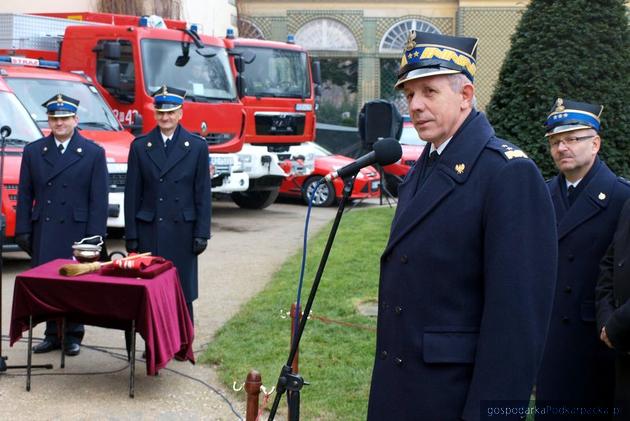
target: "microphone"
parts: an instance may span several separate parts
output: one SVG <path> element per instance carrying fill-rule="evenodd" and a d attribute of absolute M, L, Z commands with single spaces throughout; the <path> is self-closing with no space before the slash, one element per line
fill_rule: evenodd
<path fill-rule="evenodd" d="M 329 174 L 324 178 L 328 181 L 338 177 L 344 178 L 355 175 L 362 168 L 377 163 L 381 165 L 389 165 L 399 160 L 402 155 L 402 149 L 398 141 L 393 138 L 385 138 L 377 141 L 373 146 L 373 151 L 366 154 L 349 164 L 336 171 Z"/>
<path fill-rule="evenodd" d="M 0 128 L 0 135 L 2 138 L 6 138 L 10 136 L 12 131 L 10 126 L 5 125 Z"/>

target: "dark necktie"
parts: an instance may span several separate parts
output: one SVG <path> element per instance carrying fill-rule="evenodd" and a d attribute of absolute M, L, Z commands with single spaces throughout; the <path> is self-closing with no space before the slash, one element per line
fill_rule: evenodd
<path fill-rule="evenodd" d="M 437 150 L 435 150 L 429 154 L 428 158 L 424 167 L 422 171 L 422 176 L 418 188 L 422 186 L 428 177 L 431 172 L 432 168 L 435 164 L 439 158 L 439 154 L 438 154 Z"/>
<path fill-rule="evenodd" d="M 60 143 L 58 146 L 58 150 L 60 155 L 63 154 L 64 148 L 63 144 Z"/>
<path fill-rule="evenodd" d="M 165 141 L 164 146 L 165 146 L 165 150 L 167 157 L 170 153 L 170 152 L 172 141 L 170 138 L 167 138 Z"/>
<path fill-rule="evenodd" d="M 568 187 L 567 192 L 567 198 L 570 206 L 575 202 L 576 196 L 575 190 L 576 190 L 575 186 L 572 185 Z"/>

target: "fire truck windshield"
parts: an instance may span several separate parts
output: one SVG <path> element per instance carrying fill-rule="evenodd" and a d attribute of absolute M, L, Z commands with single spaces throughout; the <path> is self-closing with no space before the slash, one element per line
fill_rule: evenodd
<path fill-rule="evenodd" d="M 310 98 L 310 84 L 306 53 L 297 51 L 239 46 L 238 50 L 242 51 L 246 48 L 255 54 L 254 62 L 244 64 L 243 74 L 245 80 L 244 91 L 245 96 L 266 97 L 301 98 Z"/>
<path fill-rule="evenodd" d="M 33 121 L 26 110 L 13 93 L 2 91 L 0 94 L 0 127 L 5 125 L 11 127 L 11 133 L 7 139 L 8 144 L 24 144 L 40 138 L 42 135 L 36 124 Z"/>
<path fill-rule="evenodd" d="M 170 86 L 186 90 L 186 100 L 198 102 L 225 101 L 232 101 L 236 99 L 236 91 L 231 73 L 227 54 L 224 48 L 208 46 L 197 52 L 194 44 L 176 42 L 164 40 L 144 39 L 141 45 L 144 80 L 146 90 L 150 95 L 164 85 Z"/>
<path fill-rule="evenodd" d="M 7 77 L 5 80 L 25 106 L 40 127 L 48 129 L 46 110 L 41 104 L 53 96 L 61 93 L 75 99 L 79 100 L 79 108 L 77 114 L 79 121 L 79 128 L 88 128 L 92 130 L 120 131 L 122 128 L 107 105 L 94 86 L 76 81 L 72 81 L 53 79 L 23 78 Z"/>

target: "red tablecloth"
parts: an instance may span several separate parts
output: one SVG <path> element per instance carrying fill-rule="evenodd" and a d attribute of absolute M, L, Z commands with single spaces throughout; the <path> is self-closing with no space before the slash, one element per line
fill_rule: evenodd
<path fill-rule="evenodd" d="M 66 316 L 66 320 L 110 328 L 127 329 L 131 328 L 131 320 L 135 320 L 136 329 L 146 342 L 146 367 L 148 375 L 154 375 L 176 355 L 195 363 L 192 347 L 194 330 L 180 285 L 176 269 L 172 268 L 152 279 L 147 279 L 101 276 L 97 273 L 68 277 L 59 274 L 59 267 L 72 261 L 58 259 L 26 271 L 16 276 L 10 330 L 10 345 L 14 344 L 29 327 L 29 315 L 33 316 L 33 325 L 49 319 Z"/>

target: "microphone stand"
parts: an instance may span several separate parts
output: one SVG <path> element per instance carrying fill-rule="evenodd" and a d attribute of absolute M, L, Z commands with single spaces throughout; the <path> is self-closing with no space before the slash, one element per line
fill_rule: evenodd
<path fill-rule="evenodd" d="M 300 390 L 304 384 L 308 384 L 304 380 L 298 373 L 294 373 L 292 369 L 293 362 L 298 350 L 300 341 L 306 325 L 328 257 L 347 201 L 353 189 L 355 175 L 352 175 L 349 179 L 344 178 L 344 187 L 342 199 L 340 201 L 337 213 L 335 218 L 312 286 L 309 295 L 298 329 L 297 333 L 293 338 L 289 355 L 286 363 L 281 370 L 276 387 L 276 394 L 268 421 L 273 421 L 283 394 L 287 391 L 287 400 L 289 411 L 289 421 L 299 421 Z"/>
<path fill-rule="evenodd" d="M 2 355 L 2 286 L 3 264 L 3 257 L 2 252 L 4 243 L 5 231 L 5 226 L 6 216 L 0 214 L 0 296 L 0 372 L 4 372 L 8 369 L 28 369 L 29 365 L 22 365 L 8 366 L 6 362 L 7 357 Z M 11 128 L 8 126 L 3 126 L 0 130 L 0 212 L 3 210 L 3 186 L 4 164 L 5 156 L 6 138 L 10 136 L 11 132 Z M 51 369 L 53 368 L 52 364 L 45 364 L 41 365 L 30 365 L 30 368 L 42 368 Z"/>

